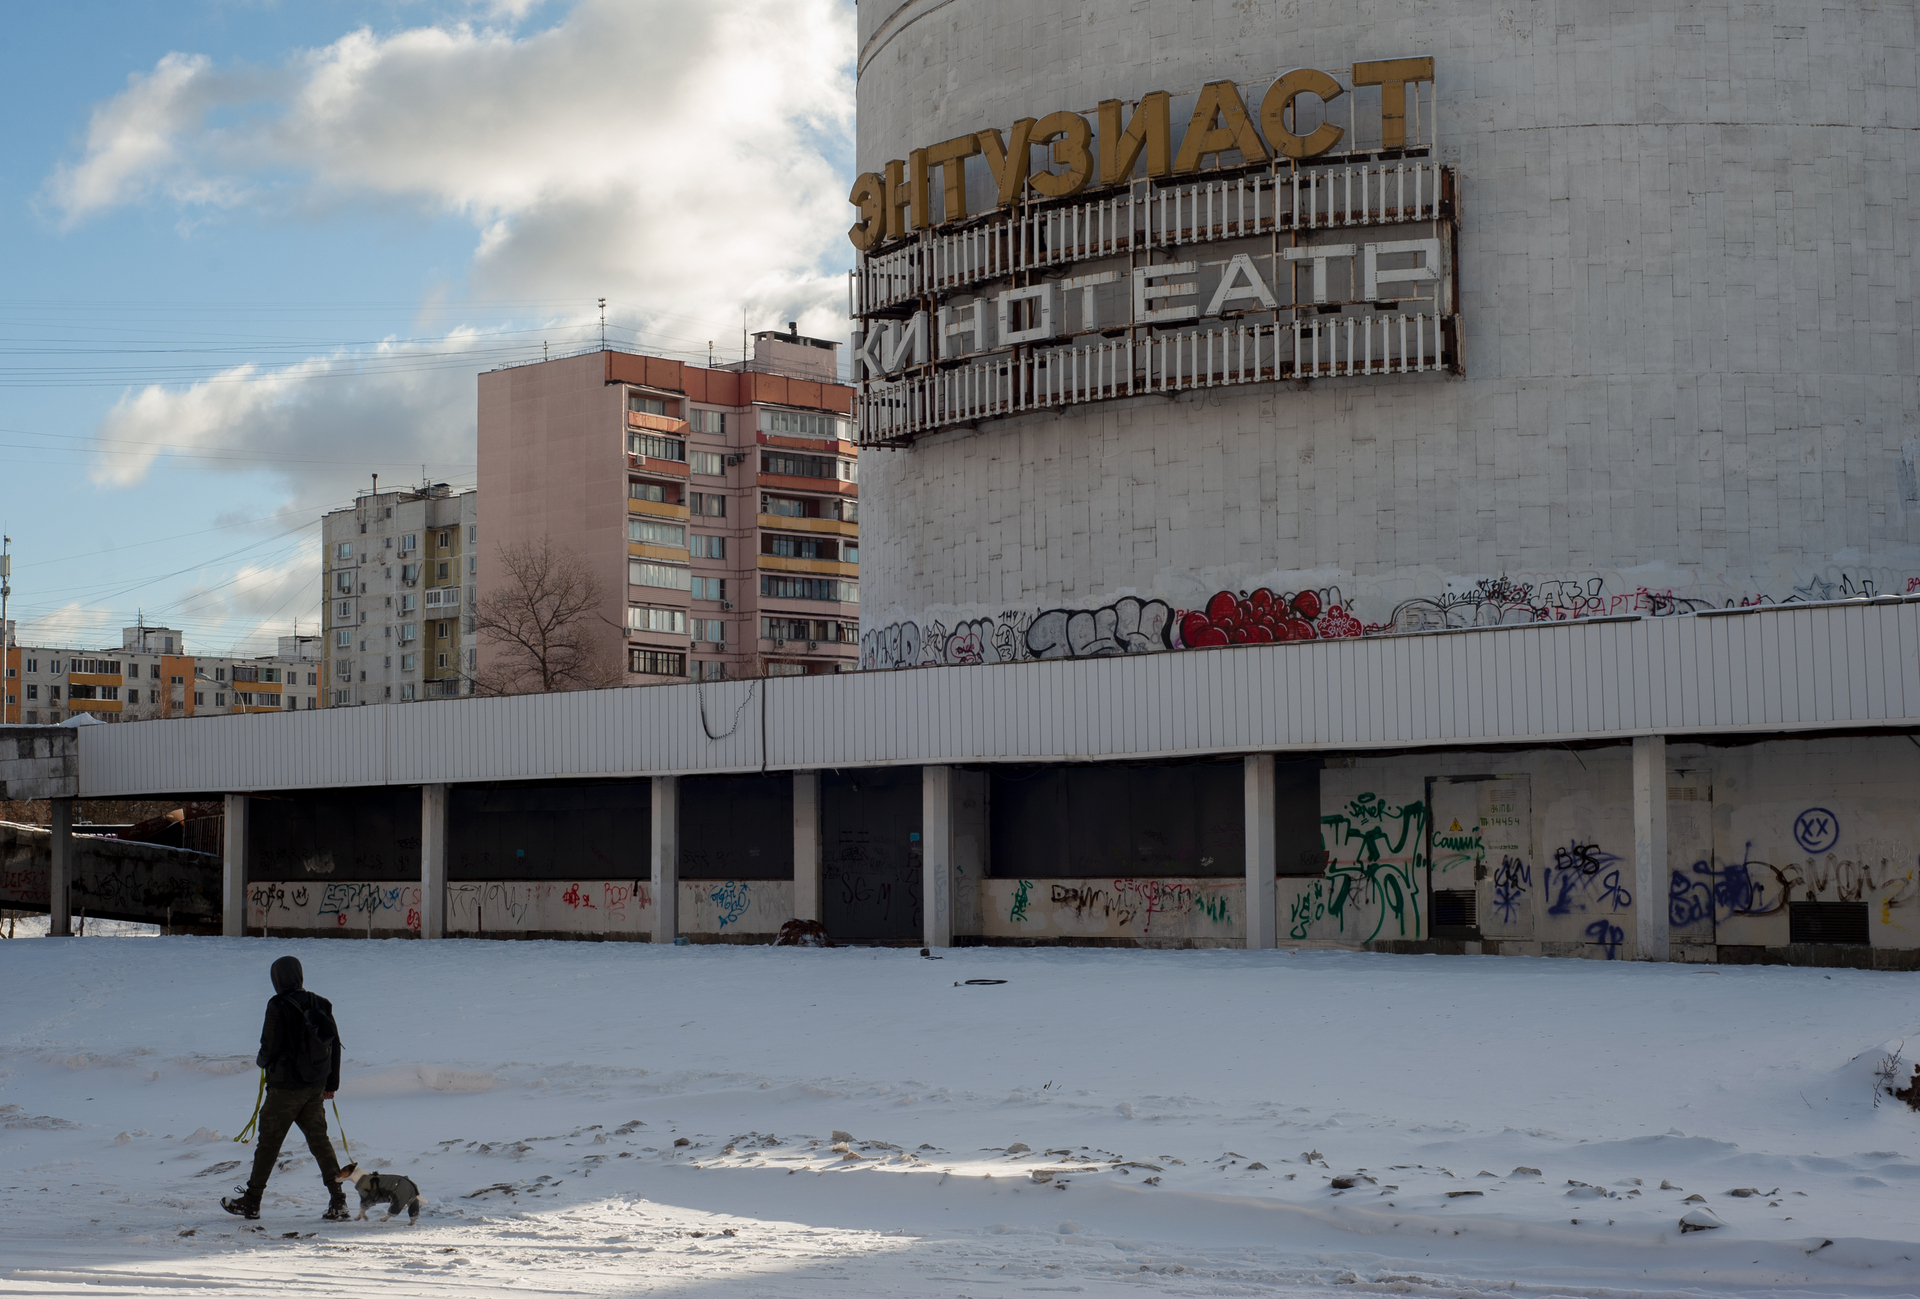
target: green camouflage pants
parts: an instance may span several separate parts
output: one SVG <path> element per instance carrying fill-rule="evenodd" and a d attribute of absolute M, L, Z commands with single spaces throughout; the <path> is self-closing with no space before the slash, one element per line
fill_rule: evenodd
<path fill-rule="evenodd" d="M 257 1200 L 262 1195 L 289 1129 L 297 1123 L 317 1163 L 330 1196 L 338 1189 L 335 1180 L 340 1168 L 326 1128 L 323 1098 L 325 1087 L 317 1085 L 310 1087 L 268 1089 L 259 1114 L 256 1152 L 246 1193 Z"/>

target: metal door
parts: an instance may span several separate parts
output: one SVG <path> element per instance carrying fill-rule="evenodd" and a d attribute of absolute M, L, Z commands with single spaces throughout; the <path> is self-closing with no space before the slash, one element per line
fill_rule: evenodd
<path fill-rule="evenodd" d="M 922 937 L 922 776 L 918 767 L 822 773 L 823 920 L 831 938 L 837 942 L 917 943 Z"/>
<path fill-rule="evenodd" d="M 1488 775 L 1430 777 L 1431 876 L 1430 933 L 1439 938 L 1530 940 L 1533 935 L 1536 898 L 1529 775 Z"/>

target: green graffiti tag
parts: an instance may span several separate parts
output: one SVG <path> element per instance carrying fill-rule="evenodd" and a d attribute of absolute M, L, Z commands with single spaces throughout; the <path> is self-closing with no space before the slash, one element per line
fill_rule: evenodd
<path fill-rule="evenodd" d="M 1012 902 L 1009 914 L 1009 923 L 1019 923 L 1028 920 L 1028 907 L 1032 885 L 1031 880 L 1019 880 Z"/>
<path fill-rule="evenodd" d="M 1420 934 L 1418 873 L 1427 863 L 1421 847 L 1427 812 L 1423 800 L 1390 807 L 1378 794 L 1364 793 L 1349 803 L 1345 812 L 1322 816 L 1323 842 L 1329 859 L 1324 878 L 1290 904 L 1291 937 L 1303 941 L 1314 924 L 1331 916 L 1340 932 L 1345 935 L 1348 904 L 1375 909 L 1373 928 L 1357 941 L 1371 941 L 1379 936 L 1389 915 L 1395 919 L 1399 937 Z M 1356 915 L 1356 929 L 1366 922 Z"/>

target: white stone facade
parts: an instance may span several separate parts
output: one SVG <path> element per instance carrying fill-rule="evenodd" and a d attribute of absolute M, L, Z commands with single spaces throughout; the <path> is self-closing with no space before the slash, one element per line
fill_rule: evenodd
<path fill-rule="evenodd" d="M 1750 7 L 1585 3 L 1300 6 L 1283 0 L 861 0 L 858 170 L 971 130 L 1220 79 L 1261 86 L 1294 66 L 1342 73 L 1358 60 L 1430 55 L 1436 62 L 1440 160 L 1458 170 L 1463 375 L 1378 376 L 1129 399 L 986 422 L 862 456 L 867 499 L 863 663 L 869 667 L 1179 647 L 1183 616 L 1220 594 L 1315 592 L 1322 635 L 1600 614 L 1685 612 L 1695 607 L 1920 589 L 1920 512 L 1902 504 L 1920 395 L 1912 337 L 1915 146 L 1920 107 L 1913 6 L 1829 8 L 1792 0 Z"/>

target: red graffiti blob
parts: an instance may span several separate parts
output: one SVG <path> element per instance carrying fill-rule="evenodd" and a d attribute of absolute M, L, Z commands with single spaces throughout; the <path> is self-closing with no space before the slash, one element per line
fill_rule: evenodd
<path fill-rule="evenodd" d="M 1203 610 L 1188 611 L 1179 617 L 1181 645 L 1190 648 L 1235 644 L 1255 644 L 1318 639 L 1325 635 L 1359 635 L 1358 624 L 1335 604 L 1323 612 L 1319 595 L 1309 590 L 1285 596 L 1263 587 L 1242 595 L 1222 590 L 1210 598 Z M 1330 633 L 1315 620 L 1335 617 L 1354 624 L 1355 630 Z"/>

